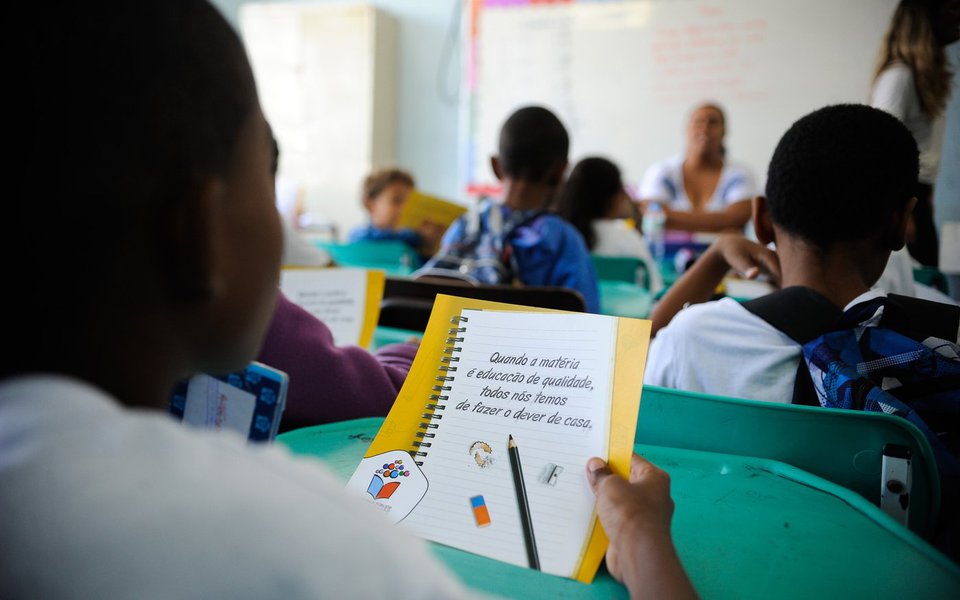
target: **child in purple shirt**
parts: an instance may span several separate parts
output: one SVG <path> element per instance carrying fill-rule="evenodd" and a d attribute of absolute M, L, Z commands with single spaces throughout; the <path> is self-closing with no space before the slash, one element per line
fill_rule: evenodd
<path fill-rule="evenodd" d="M 286 298 L 282 293 L 278 293 L 277 303 L 267 335 L 257 360 L 287 373 L 290 379 L 286 406 L 281 423 L 281 431 L 330 422 L 372 416 L 385 416 L 392 405 L 406 376 L 417 350 L 415 344 L 392 344 L 372 353 L 356 346 L 334 346 L 332 333 L 321 321 Z"/>

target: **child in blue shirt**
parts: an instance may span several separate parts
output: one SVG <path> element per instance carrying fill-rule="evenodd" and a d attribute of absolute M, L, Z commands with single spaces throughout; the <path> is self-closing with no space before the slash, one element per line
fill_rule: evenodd
<path fill-rule="evenodd" d="M 566 169 L 569 141 L 566 129 L 553 113 L 543 107 L 531 106 L 516 110 L 501 128 L 498 155 L 491 158 L 491 165 L 503 188 L 501 202 L 484 200 L 475 209 L 452 224 L 443 238 L 440 252 L 426 264 L 422 272 L 428 274 L 462 260 L 460 271 L 468 278 L 472 275 L 481 283 L 507 283 L 515 279 L 528 286 L 559 286 L 575 289 L 583 295 L 588 312 L 599 312 L 599 298 L 596 274 L 584 240 L 576 229 L 557 215 L 544 212 L 555 196 Z M 478 252 L 477 238 L 489 233 L 494 247 L 491 260 L 472 255 Z M 486 262 L 499 262 L 495 267 L 500 274 L 499 281 L 489 281 L 490 266 Z"/>
<path fill-rule="evenodd" d="M 423 259 L 430 255 L 440 236 L 440 230 L 432 223 L 426 223 L 418 230 L 397 227 L 405 202 L 415 187 L 414 179 L 408 172 L 394 168 L 375 171 L 365 178 L 362 188 L 362 197 L 363 205 L 370 215 L 370 224 L 353 229 L 348 238 L 348 242 L 373 241 L 400 241 L 412 248 Z"/>

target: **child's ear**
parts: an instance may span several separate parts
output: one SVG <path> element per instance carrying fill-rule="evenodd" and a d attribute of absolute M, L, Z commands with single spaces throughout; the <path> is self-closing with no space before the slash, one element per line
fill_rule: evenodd
<path fill-rule="evenodd" d="M 490 161 L 491 167 L 497 179 L 502 181 L 504 177 L 500 164 L 498 156 L 491 156 Z"/>
<path fill-rule="evenodd" d="M 752 201 L 752 218 L 756 237 L 761 244 L 766 245 L 775 241 L 775 233 L 769 213 L 769 205 L 766 196 L 755 196 Z"/>
<path fill-rule="evenodd" d="M 224 202 L 225 184 L 220 178 L 210 176 L 201 179 L 175 204 L 168 242 L 169 268 L 173 297 L 190 302 L 209 302 L 219 297 L 223 287 L 223 273 L 224 257 L 220 249 L 227 247 L 222 237 L 226 234 L 221 226 Z"/>
<path fill-rule="evenodd" d="M 909 199 L 901 209 L 893 211 L 890 217 L 888 224 L 885 242 L 887 247 L 893 251 L 899 250 L 905 245 L 907 237 L 907 231 L 910 224 L 911 215 L 918 201 L 919 200 L 915 197 Z"/>

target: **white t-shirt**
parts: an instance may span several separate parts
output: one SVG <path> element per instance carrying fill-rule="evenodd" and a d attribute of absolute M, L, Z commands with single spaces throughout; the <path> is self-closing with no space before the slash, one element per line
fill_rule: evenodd
<path fill-rule="evenodd" d="M 639 197 L 644 200 L 657 200 L 666 203 L 672 210 L 691 211 L 693 207 L 686 194 L 683 179 L 682 167 L 684 159 L 682 153 L 654 164 L 645 173 L 639 188 Z M 735 202 L 752 199 L 757 193 L 755 178 L 747 166 L 725 161 L 717 186 L 712 195 L 701 209 L 707 212 L 720 212 Z"/>
<path fill-rule="evenodd" d="M 916 296 L 917 291 L 913 273 L 914 263 L 906 247 L 896 251 L 891 252 L 888 262 L 878 281 L 872 287 L 888 293 L 898 294 L 908 296 Z"/>
<path fill-rule="evenodd" d="M 937 176 L 944 129 L 944 120 L 942 115 L 932 120 L 921 108 L 916 91 L 913 74 L 909 67 L 901 63 L 896 63 L 887 68 L 877 77 L 872 90 L 870 104 L 891 114 L 901 120 L 914 137 L 920 152 L 919 181 L 932 186 Z"/>
<path fill-rule="evenodd" d="M 649 274 L 650 292 L 656 295 L 663 287 L 663 279 L 656 261 L 654 260 L 645 240 L 637 230 L 627 225 L 624 220 L 604 219 L 596 219 L 591 222 L 596 238 L 596 243 L 590 253 L 603 256 L 622 256 L 638 258 L 642 260 Z"/>
<path fill-rule="evenodd" d="M 889 293 L 915 297 L 921 299 L 948 304 L 958 305 L 960 302 L 932 287 L 914 281 L 913 268 L 920 265 L 909 254 L 908 249 L 905 247 L 891 253 L 886 267 L 879 280 L 874 284 L 873 288 Z"/>
<path fill-rule="evenodd" d="M 786 335 L 729 297 L 718 301 L 696 304 L 679 312 L 667 326 L 660 330 L 650 346 L 644 379 L 644 384 L 729 397 L 783 403 L 791 402 L 801 347 Z M 880 291 L 870 290 L 851 301 L 845 309 L 883 295 Z"/>
<path fill-rule="evenodd" d="M 468 594 L 429 554 L 424 543 L 387 522 L 377 511 L 344 493 L 342 484 L 314 460 L 295 458 L 279 447 L 248 446 L 240 435 L 191 430 L 158 412 L 123 408 L 104 392 L 76 380 L 55 376 L 28 376 L 0 382 L 0 598 L 446 598 Z"/>

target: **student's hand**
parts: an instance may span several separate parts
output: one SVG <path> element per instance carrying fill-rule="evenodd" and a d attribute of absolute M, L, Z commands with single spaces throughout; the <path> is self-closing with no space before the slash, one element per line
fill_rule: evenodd
<path fill-rule="evenodd" d="M 668 474 L 636 454 L 632 455 L 629 482 L 612 473 L 606 462 L 598 458 L 592 458 L 587 462 L 588 478 L 591 489 L 597 497 L 597 513 L 610 541 L 606 559 L 609 571 L 619 581 L 623 581 L 621 554 L 625 549 L 629 551 L 630 541 L 642 538 L 648 538 L 662 542 L 670 543 L 670 527 L 674 506 L 669 491 L 670 483 Z"/>
<path fill-rule="evenodd" d="M 443 226 L 434 222 L 426 219 L 419 227 L 417 231 L 421 238 L 422 242 L 422 248 L 430 253 L 438 247 L 444 231 Z"/>
<path fill-rule="evenodd" d="M 773 282 L 779 284 L 781 276 L 779 261 L 777 254 L 768 248 L 745 238 L 741 234 L 721 234 L 710 249 L 719 255 L 729 268 L 734 270 L 743 277 L 747 279 L 755 279 L 762 274 L 766 276 Z"/>
<path fill-rule="evenodd" d="M 603 460 L 592 457 L 587 464 L 587 478 L 591 488 L 597 497 L 597 514 L 610 541 L 606 557 L 607 567 L 613 577 L 627 586 L 632 598 L 696 598 L 696 594 L 680 563 L 673 546 L 670 529 L 674 506 L 670 493 L 670 480 L 668 474 L 640 456 L 632 454 L 629 482 L 614 474 Z"/>

